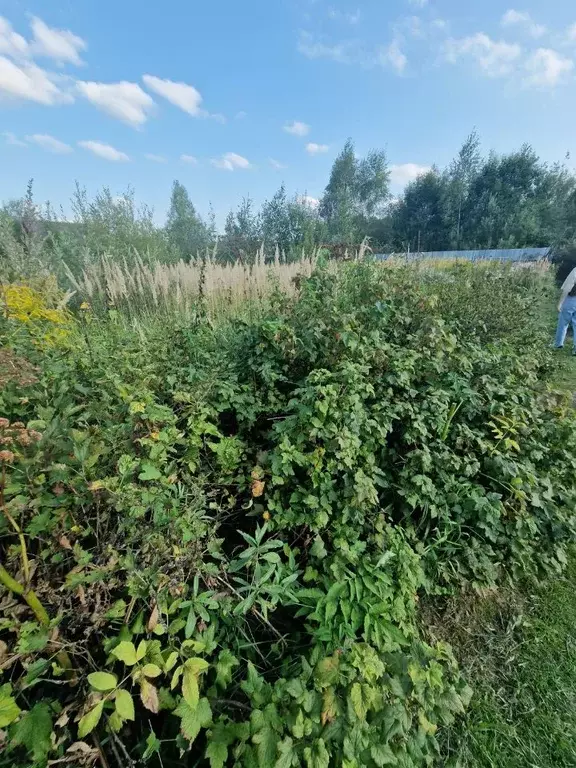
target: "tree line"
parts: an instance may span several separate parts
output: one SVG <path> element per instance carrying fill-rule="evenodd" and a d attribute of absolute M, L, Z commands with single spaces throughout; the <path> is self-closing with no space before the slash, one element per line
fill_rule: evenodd
<path fill-rule="evenodd" d="M 229 212 L 222 232 L 218 230 L 212 210 L 206 219 L 200 216 L 184 185 L 175 180 L 165 226 L 156 225 L 151 208 L 136 205 L 132 189 L 116 198 L 107 187 L 91 199 L 78 184 L 71 201 L 72 217 L 68 220 L 49 206 L 40 207 L 34 201 L 31 183 L 24 198 L 4 204 L 0 212 L 0 271 L 37 270 L 41 267 L 52 268 L 62 260 L 72 269 L 106 253 L 114 258 L 171 261 L 192 259 L 209 249 L 219 261 L 251 260 L 263 242 L 267 253 L 276 251 L 290 261 L 320 245 L 357 245 L 367 235 L 374 250 L 390 252 L 555 246 L 564 249 L 576 242 L 576 177 L 565 165 L 544 163 L 528 144 L 508 154 L 482 154 L 478 133 L 470 134 L 454 159 L 444 170 L 435 166 L 410 182 L 396 199 L 391 194 L 390 167 L 384 150 L 374 150 L 359 158 L 350 139 L 335 160 L 324 193 L 319 201 L 289 194 L 284 184 L 258 210 L 250 198 L 243 199 L 237 209 Z"/>

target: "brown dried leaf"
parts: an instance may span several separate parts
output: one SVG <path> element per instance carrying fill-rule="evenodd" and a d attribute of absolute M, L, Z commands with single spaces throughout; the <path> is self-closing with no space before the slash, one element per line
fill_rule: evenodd
<path fill-rule="evenodd" d="M 143 678 L 140 683 L 141 690 L 140 691 L 140 697 L 145 708 L 154 713 L 158 713 L 159 709 L 159 702 L 158 693 L 156 687 Z"/>
<path fill-rule="evenodd" d="M 159 618 L 159 610 L 157 604 L 155 604 L 150 615 L 147 625 L 148 632 L 153 632 L 158 624 Z"/>
<path fill-rule="evenodd" d="M 252 483 L 252 496 L 256 498 L 262 496 L 264 492 L 265 486 L 265 482 L 257 479 L 254 479 Z"/>
<path fill-rule="evenodd" d="M 59 540 L 59 545 L 68 550 L 72 550 L 72 546 L 67 536 L 63 535 L 62 535 Z"/>

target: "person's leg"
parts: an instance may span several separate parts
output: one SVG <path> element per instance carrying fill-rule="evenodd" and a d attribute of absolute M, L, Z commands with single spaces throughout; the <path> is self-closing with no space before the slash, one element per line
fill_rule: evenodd
<path fill-rule="evenodd" d="M 571 320 L 573 335 L 573 353 L 576 357 L 576 308 L 575 306 L 572 310 Z"/>
<path fill-rule="evenodd" d="M 568 328 L 573 316 L 572 308 L 566 306 L 566 302 L 562 307 L 559 313 L 558 322 L 555 340 L 555 348 L 562 348 L 565 341 Z"/>

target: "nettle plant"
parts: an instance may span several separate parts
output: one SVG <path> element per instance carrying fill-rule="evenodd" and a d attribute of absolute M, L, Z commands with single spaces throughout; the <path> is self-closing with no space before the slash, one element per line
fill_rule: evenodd
<path fill-rule="evenodd" d="M 259 311 L 215 325 L 200 316 L 192 326 L 129 330 L 114 317 L 85 322 L 74 346 L 43 352 L 20 336 L 15 353 L 36 363 L 26 382 L 10 379 L 0 393 L 12 444 L 6 445 L 2 476 L 1 563 L 18 588 L 2 581 L 0 631 L 0 766 L 27 768 L 59 764 L 242 767 L 250 768 L 419 767 L 438 762 L 437 733 L 465 710 L 471 694 L 447 646 L 426 644 L 419 623 L 419 597 L 559 570 L 574 534 L 575 421 L 559 398 L 548 396 L 539 378 L 547 363 L 546 353 L 511 342 L 506 320 L 490 323 L 484 343 L 477 330 L 487 317 L 486 307 L 475 308 L 469 324 L 463 306 L 476 295 L 467 284 L 451 315 L 444 281 L 457 293 L 461 272 L 448 269 L 434 280 L 410 270 L 356 264 L 315 272 L 292 297 L 276 293 Z M 534 283 L 506 269 L 491 281 L 497 313 L 507 291 L 534 298 Z M 528 318 L 527 338 L 538 338 L 537 314 Z"/>

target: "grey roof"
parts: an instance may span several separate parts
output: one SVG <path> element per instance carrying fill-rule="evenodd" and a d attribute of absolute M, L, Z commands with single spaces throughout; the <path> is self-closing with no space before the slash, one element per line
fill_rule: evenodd
<path fill-rule="evenodd" d="M 523 261 L 536 261 L 544 259 L 550 255 L 551 251 L 551 247 L 540 248 L 504 249 L 482 250 L 463 250 L 441 251 L 403 253 L 374 254 L 377 259 L 386 259 L 394 256 L 403 258 L 426 259 L 465 259 L 473 261 L 480 260 Z"/>

